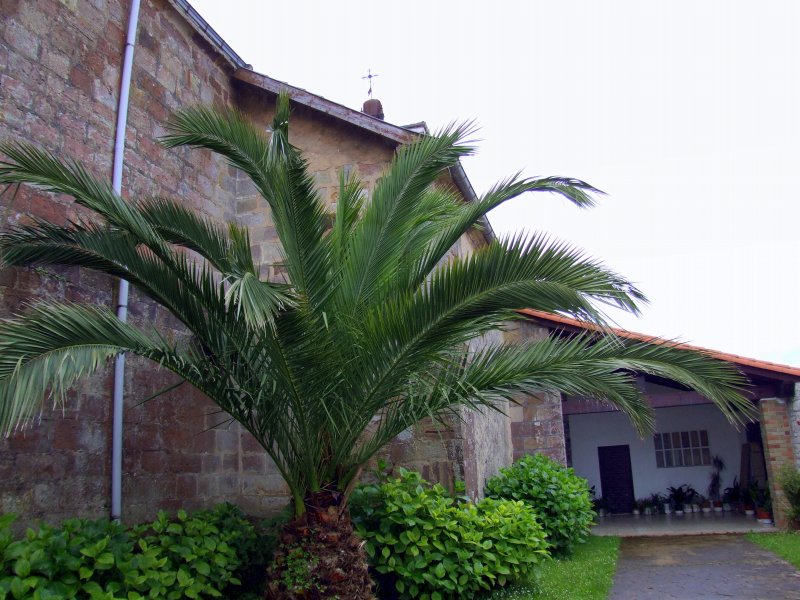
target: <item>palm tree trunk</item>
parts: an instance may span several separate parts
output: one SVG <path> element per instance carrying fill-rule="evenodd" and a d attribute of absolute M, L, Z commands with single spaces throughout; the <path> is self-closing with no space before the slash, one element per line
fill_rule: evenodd
<path fill-rule="evenodd" d="M 373 600 L 372 584 L 362 540 L 355 535 L 347 506 L 341 504 L 342 494 L 337 492 L 319 492 L 306 498 L 304 515 L 290 522 L 284 527 L 272 566 L 268 570 L 265 600 L 313 600 L 327 598 L 336 598 L 352 600 Z"/>

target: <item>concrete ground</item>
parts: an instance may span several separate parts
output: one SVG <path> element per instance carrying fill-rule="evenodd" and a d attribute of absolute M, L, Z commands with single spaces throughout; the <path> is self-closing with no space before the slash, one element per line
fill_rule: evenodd
<path fill-rule="evenodd" d="M 729 512 L 725 513 L 691 513 L 679 516 L 673 515 L 636 516 L 630 515 L 614 515 L 599 518 L 591 533 L 599 536 L 610 535 L 624 537 L 646 536 L 697 535 L 775 531 L 774 526 L 761 524 L 757 519 L 736 513 Z"/>
<path fill-rule="evenodd" d="M 790 564 L 750 542 L 740 535 L 715 535 L 709 536 L 645 537 L 624 538 L 621 543 L 619 560 L 609 600 L 661 600 L 668 599 L 691 600 L 729 599 L 738 600 L 800 600 L 800 574 Z"/>

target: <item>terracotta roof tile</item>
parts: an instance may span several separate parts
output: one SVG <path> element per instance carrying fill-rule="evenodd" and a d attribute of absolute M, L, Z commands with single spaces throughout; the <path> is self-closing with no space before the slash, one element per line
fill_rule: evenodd
<path fill-rule="evenodd" d="M 685 349 L 699 351 L 718 359 L 740 365 L 792 376 L 800 378 L 800 368 L 741 356 L 665 339 L 654 336 L 625 330 L 617 328 L 607 328 L 611 333 L 623 338 L 651 343 L 666 344 Z M 557 325 L 564 325 L 586 330 L 599 331 L 604 330 L 595 324 L 564 316 L 531 309 L 524 309 L 517 311 L 521 314 Z"/>

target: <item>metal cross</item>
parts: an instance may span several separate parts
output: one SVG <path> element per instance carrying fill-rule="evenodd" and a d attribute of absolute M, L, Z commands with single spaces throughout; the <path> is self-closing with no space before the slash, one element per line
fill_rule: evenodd
<path fill-rule="evenodd" d="M 379 76 L 378 74 L 373 74 L 371 73 L 371 69 L 368 69 L 368 75 L 361 78 L 364 79 L 368 79 L 369 81 L 369 85 L 368 94 L 369 98 L 372 98 L 373 91 L 372 86 L 372 79 Z"/>

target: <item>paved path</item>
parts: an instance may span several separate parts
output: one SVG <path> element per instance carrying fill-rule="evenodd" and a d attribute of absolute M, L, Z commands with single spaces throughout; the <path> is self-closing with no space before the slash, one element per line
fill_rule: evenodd
<path fill-rule="evenodd" d="M 692 600 L 727 599 L 742 600 L 800 600 L 800 574 L 788 563 L 738 535 L 652 537 L 622 538 L 620 554 L 610 600 L 654 600 L 669 599 Z"/>

